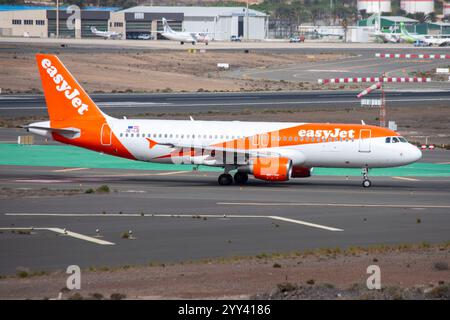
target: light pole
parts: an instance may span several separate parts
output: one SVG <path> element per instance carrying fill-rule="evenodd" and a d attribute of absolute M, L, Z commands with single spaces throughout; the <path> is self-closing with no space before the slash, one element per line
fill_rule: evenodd
<path fill-rule="evenodd" d="M 248 42 L 249 38 L 249 0 L 247 0 L 246 3 L 246 39 Z"/>
<path fill-rule="evenodd" d="M 59 0 L 56 0 L 56 38 L 59 38 Z"/>

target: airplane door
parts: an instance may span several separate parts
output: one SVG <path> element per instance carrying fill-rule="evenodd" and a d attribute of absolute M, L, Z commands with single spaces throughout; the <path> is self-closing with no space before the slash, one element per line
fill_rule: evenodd
<path fill-rule="evenodd" d="M 105 122 L 102 126 L 101 131 L 101 144 L 105 146 L 109 146 L 111 145 L 112 137 L 112 132 L 108 124 L 106 123 Z"/>
<path fill-rule="evenodd" d="M 360 130 L 359 147 L 359 152 L 370 152 L 371 150 L 371 130 L 369 129 L 362 129 Z"/>

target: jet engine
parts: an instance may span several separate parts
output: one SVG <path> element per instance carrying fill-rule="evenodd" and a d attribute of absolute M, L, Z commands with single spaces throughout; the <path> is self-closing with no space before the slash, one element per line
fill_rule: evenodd
<path fill-rule="evenodd" d="M 268 181 L 287 181 L 291 177 L 293 165 L 291 160 L 287 158 L 277 157 L 260 157 L 258 158 L 251 158 L 248 165 L 240 167 L 237 171 L 241 172 L 253 174 L 255 178 Z"/>
<path fill-rule="evenodd" d="M 311 175 L 312 170 L 313 169 L 300 166 L 293 166 L 292 170 L 292 174 L 291 177 L 294 178 L 303 178 L 310 177 Z"/>

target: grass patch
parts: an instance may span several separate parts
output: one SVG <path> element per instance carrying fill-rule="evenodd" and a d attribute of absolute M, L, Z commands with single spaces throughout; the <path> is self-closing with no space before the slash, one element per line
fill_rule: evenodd
<path fill-rule="evenodd" d="M 126 299 L 126 294 L 120 293 L 113 293 L 112 295 L 111 293 L 110 299 L 113 300 L 121 300 Z"/>
<path fill-rule="evenodd" d="M 96 189 L 96 193 L 109 193 L 110 191 L 110 190 L 109 186 L 105 185 L 103 185 L 101 186 Z"/>

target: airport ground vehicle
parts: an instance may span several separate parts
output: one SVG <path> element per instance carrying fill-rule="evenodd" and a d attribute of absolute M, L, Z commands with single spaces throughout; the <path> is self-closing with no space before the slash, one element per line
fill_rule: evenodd
<path fill-rule="evenodd" d="M 237 35 L 233 35 L 230 37 L 230 41 L 235 42 L 241 42 L 241 37 L 235 36 Z"/>
<path fill-rule="evenodd" d="M 420 40 L 416 40 L 414 43 L 414 46 L 417 47 L 425 47 L 432 46 L 432 44 L 428 43 L 425 42 Z"/>
<path fill-rule="evenodd" d="M 147 33 L 145 33 L 138 35 L 137 39 L 138 38 L 140 40 L 153 40 L 153 36 Z"/>
<path fill-rule="evenodd" d="M 409 143 L 395 131 L 380 127 L 361 124 L 282 122 L 262 122 L 169 120 L 116 119 L 105 114 L 97 106 L 56 56 L 48 54 L 37 54 L 36 57 L 50 120 L 33 123 L 25 127 L 28 131 L 63 143 L 77 146 L 119 157 L 148 162 L 189 164 L 211 166 L 223 168 L 224 172 L 218 179 L 219 185 L 245 184 L 250 174 L 259 179 L 269 181 L 286 181 L 292 178 L 305 178 L 311 176 L 312 167 L 320 167 L 362 168 L 363 186 L 370 187 L 371 183 L 367 176 L 370 168 L 394 167 L 409 164 L 421 158 L 421 151 L 415 146 Z M 234 177 L 229 173 L 235 171 Z"/>
<path fill-rule="evenodd" d="M 294 36 L 290 37 L 289 42 L 292 43 L 298 43 L 303 42 L 305 41 L 305 37 L 302 35 L 298 36 Z"/>

